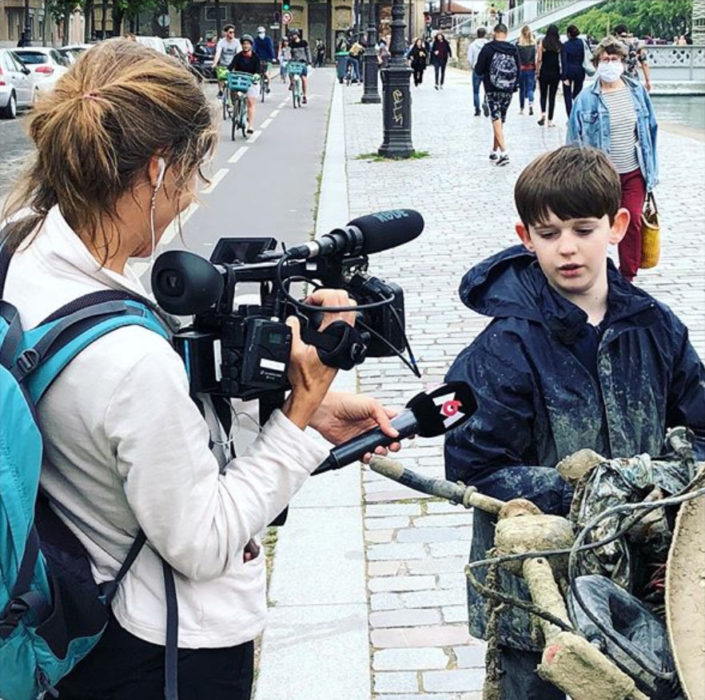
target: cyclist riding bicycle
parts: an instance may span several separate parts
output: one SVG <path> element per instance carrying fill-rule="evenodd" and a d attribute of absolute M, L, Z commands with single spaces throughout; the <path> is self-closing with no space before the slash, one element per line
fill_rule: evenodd
<path fill-rule="evenodd" d="M 258 56 L 253 50 L 254 41 L 251 35 L 246 34 L 241 37 L 242 51 L 236 54 L 228 67 L 228 71 L 235 71 L 249 73 L 255 75 L 259 75 L 262 70 L 260 60 Z M 259 90 L 255 82 L 248 88 L 246 96 L 248 129 L 247 133 L 252 135 L 256 106 L 256 102 Z"/>
<path fill-rule="evenodd" d="M 291 51 L 291 60 L 305 62 L 306 66 L 301 74 L 301 78 L 303 91 L 303 103 L 307 104 L 307 83 L 308 67 L 311 63 L 311 55 L 308 42 L 302 39 L 297 31 L 293 31 L 290 36 L 290 40 L 289 44 Z M 293 77 L 290 75 L 290 81 L 289 90 L 293 89 Z"/>
<path fill-rule="evenodd" d="M 267 72 L 270 64 L 276 60 L 276 56 L 272 39 L 266 35 L 266 31 L 263 26 L 259 26 L 257 30 L 257 36 L 254 40 L 254 51 L 259 58 L 262 65 L 262 78 L 266 87 L 266 92 L 270 93 L 269 82 Z"/>
<path fill-rule="evenodd" d="M 226 24 L 223 30 L 224 36 L 218 42 L 213 62 L 218 83 L 218 98 L 222 97 L 223 90 L 227 75 L 228 67 L 231 63 L 235 55 L 242 51 L 241 43 L 235 36 L 235 27 L 231 24 Z"/>

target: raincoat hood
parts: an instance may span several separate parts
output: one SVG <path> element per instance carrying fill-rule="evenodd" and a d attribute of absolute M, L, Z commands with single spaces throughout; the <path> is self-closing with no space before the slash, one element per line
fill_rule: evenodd
<path fill-rule="evenodd" d="M 541 323 L 563 342 L 571 343 L 587 319 L 586 313 L 570 301 L 551 288 L 537 261 L 536 256 L 521 245 L 516 245 L 491 256 L 469 270 L 462 279 L 459 291 L 460 298 L 467 307 L 480 314 L 495 318 L 515 318 Z M 616 269 L 612 261 L 607 260 L 608 272 L 610 318 L 612 322 L 652 309 L 655 304 L 649 295 L 625 281 Z"/>

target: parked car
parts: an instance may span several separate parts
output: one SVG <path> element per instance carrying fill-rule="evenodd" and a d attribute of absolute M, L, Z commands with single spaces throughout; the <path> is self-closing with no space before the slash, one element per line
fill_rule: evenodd
<path fill-rule="evenodd" d="M 194 67 L 186 53 L 181 50 L 177 44 L 168 42 L 170 41 L 165 39 L 166 50 L 167 48 L 167 54 L 172 56 L 178 60 L 188 70 L 196 77 L 200 84 L 204 79 L 201 73 Z"/>
<path fill-rule="evenodd" d="M 74 44 L 66 46 L 57 49 L 59 53 L 63 55 L 68 61 L 71 64 L 75 63 L 80 54 L 93 46 L 95 44 Z"/>
<path fill-rule="evenodd" d="M 136 36 L 136 41 L 143 45 L 162 53 L 166 54 L 167 52 L 164 41 L 161 37 L 151 36 Z"/>
<path fill-rule="evenodd" d="M 214 51 L 206 43 L 201 43 L 196 46 L 194 50 L 194 57 L 193 68 L 201 74 L 204 79 L 211 81 L 215 80 L 214 65 Z"/>
<path fill-rule="evenodd" d="M 194 47 L 190 39 L 186 37 L 170 37 L 163 40 L 168 50 L 169 46 L 175 45 L 187 56 L 189 63 L 194 63 Z"/>
<path fill-rule="evenodd" d="M 12 119 L 16 117 L 18 109 L 32 107 L 36 98 L 37 89 L 35 79 L 30 69 L 26 67 L 13 50 L 0 48 L 0 117 Z"/>
<path fill-rule="evenodd" d="M 68 71 L 69 59 L 62 55 L 57 49 L 49 47 L 27 47 L 14 49 L 15 53 L 32 72 L 39 90 L 44 91 L 52 89 L 56 82 Z"/>

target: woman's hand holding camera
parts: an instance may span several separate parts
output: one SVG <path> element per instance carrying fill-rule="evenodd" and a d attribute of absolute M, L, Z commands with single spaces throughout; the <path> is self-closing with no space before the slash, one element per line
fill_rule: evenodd
<path fill-rule="evenodd" d="M 290 356 L 289 375 L 292 390 L 282 409 L 285 415 L 302 430 L 306 427 L 321 404 L 338 370 L 322 363 L 316 348 L 303 342 L 300 335 L 300 324 L 298 318 L 292 316 L 287 319 L 286 323 L 292 330 L 292 343 Z M 316 291 L 305 300 L 306 303 L 325 307 L 354 306 L 355 302 L 343 290 L 322 289 Z M 355 324 L 355 311 L 324 313 L 319 330 L 323 330 L 334 321 L 343 321 L 351 325 Z"/>

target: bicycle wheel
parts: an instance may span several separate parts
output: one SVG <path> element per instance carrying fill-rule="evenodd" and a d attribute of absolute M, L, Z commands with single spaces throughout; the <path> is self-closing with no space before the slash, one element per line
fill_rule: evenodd
<path fill-rule="evenodd" d="M 239 126 L 239 108 L 240 100 L 237 96 L 233 105 L 231 116 L 231 140 L 235 141 L 235 135 L 237 130 Z"/>
<path fill-rule="evenodd" d="M 247 124 L 246 101 L 243 97 L 240 104 L 240 127 L 243 138 L 247 139 Z"/>
<path fill-rule="evenodd" d="M 265 99 L 266 89 L 266 83 L 263 74 L 260 81 L 260 98 L 262 103 L 264 103 Z"/>
<path fill-rule="evenodd" d="M 294 76 L 292 83 L 292 87 L 291 91 L 293 108 L 296 109 L 297 107 L 297 101 L 296 97 L 299 83 L 298 76 Z"/>
<path fill-rule="evenodd" d="M 223 120 L 226 120 L 228 118 L 227 99 L 226 92 L 227 94 L 227 87 L 226 87 L 223 92 L 222 99 L 222 106 Z"/>

